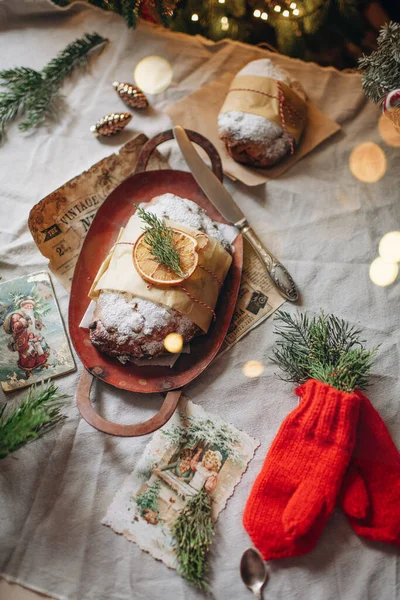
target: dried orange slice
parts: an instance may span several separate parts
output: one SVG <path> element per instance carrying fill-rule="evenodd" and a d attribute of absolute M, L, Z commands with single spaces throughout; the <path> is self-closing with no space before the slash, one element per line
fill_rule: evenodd
<path fill-rule="evenodd" d="M 146 231 L 137 240 L 133 249 L 133 260 L 135 268 L 141 277 L 146 281 L 157 286 L 166 287 L 178 285 L 190 277 L 196 269 L 198 262 L 198 244 L 196 239 L 190 235 L 177 229 L 173 229 L 172 242 L 179 255 L 180 263 L 180 269 L 186 276 L 182 277 L 167 266 L 159 263 L 151 251 L 151 247 L 145 241 Z"/>

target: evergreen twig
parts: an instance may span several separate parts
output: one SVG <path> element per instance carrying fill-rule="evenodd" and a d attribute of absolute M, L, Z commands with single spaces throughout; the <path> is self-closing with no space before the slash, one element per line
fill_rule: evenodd
<path fill-rule="evenodd" d="M 146 234 L 144 240 L 149 247 L 151 252 L 158 262 L 170 268 L 175 273 L 181 277 L 186 277 L 180 267 L 180 256 L 173 244 L 173 229 L 167 226 L 164 219 L 160 219 L 154 214 L 140 207 L 137 207 L 138 215 L 147 225 L 143 228 Z"/>
<path fill-rule="evenodd" d="M 400 87 L 400 23 L 390 22 L 382 27 L 377 41 L 378 45 L 378 49 L 370 54 L 359 59 L 359 68 L 363 70 L 362 83 L 363 89 L 368 99 L 375 103 L 379 103 L 386 94 Z"/>
<path fill-rule="evenodd" d="M 326 316 L 323 311 L 318 315 L 309 316 L 305 313 L 294 315 L 280 310 L 275 319 L 277 323 L 275 332 L 279 337 L 272 360 L 287 374 L 282 379 L 298 384 L 304 383 L 308 379 L 313 378 L 328 384 L 343 391 L 350 392 L 357 388 L 362 389 L 368 385 L 368 376 L 378 347 L 368 350 L 364 347 L 365 341 L 360 339 L 361 330 L 353 326 L 331 314 Z"/>
<path fill-rule="evenodd" d="M 0 93 L 0 142 L 3 140 L 6 126 L 18 116 L 23 114 L 26 118 L 19 126 L 21 132 L 39 126 L 50 114 L 55 112 L 57 92 L 65 78 L 69 76 L 74 68 L 87 62 L 89 54 L 105 44 L 107 40 L 98 34 L 86 34 L 81 38 L 71 43 L 41 71 L 23 67 L 18 67 L 10 69 L 0 70 L 0 86 L 8 88 Z"/>
<path fill-rule="evenodd" d="M 62 412 L 63 400 L 67 397 L 64 395 L 60 395 L 56 386 L 51 382 L 40 387 L 32 386 L 28 394 L 17 408 L 8 411 L 5 404 L 0 411 L 0 458 L 1 460 L 27 443 L 39 438 L 51 429 L 58 423 L 65 418 Z"/>
<path fill-rule="evenodd" d="M 214 533 L 214 524 L 211 517 L 211 499 L 205 490 L 201 490 L 194 496 L 189 501 L 178 517 L 173 526 L 172 531 L 176 541 L 175 551 L 179 564 L 179 571 L 186 580 L 202 590 L 207 590 L 209 586 L 207 582 L 207 553 L 211 544 Z"/>

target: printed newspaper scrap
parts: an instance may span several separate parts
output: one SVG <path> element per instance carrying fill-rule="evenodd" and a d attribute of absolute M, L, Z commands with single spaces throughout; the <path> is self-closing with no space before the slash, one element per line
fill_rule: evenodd
<path fill-rule="evenodd" d="M 134 172 L 139 153 L 147 138 L 144 134 L 138 134 L 135 138 L 122 147 L 118 154 L 114 154 L 98 162 L 89 169 L 57 189 L 32 208 L 28 222 L 31 233 L 41 253 L 50 260 L 49 267 L 54 275 L 66 289 L 70 291 L 73 274 L 83 242 L 98 209 L 110 193 L 125 179 Z M 284 300 L 271 281 L 262 263 L 248 242 L 244 239 L 244 259 L 242 280 L 237 303 L 231 325 L 219 354 L 225 353 L 251 330 L 268 318 L 283 304 Z M 148 169 L 153 170 L 168 168 L 166 160 L 156 151 L 151 156 Z"/>
<path fill-rule="evenodd" d="M 28 223 L 32 235 L 41 253 L 50 260 L 49 267 L 55 276 L 66 289 L 70 291 L 74 271 L 84 239 L 98 209 L 107 197 L 124 179 L 133 174 L 141 148 L 149 140 L 146 136 L 140 133 L 129 142 L 123 146 L 119 152 L 103 159 L 50 194 L 33 207 L 30 213 Z M 149 161 L 148 170 L 155 170 L 168 168 L 168 164 L 156 150 L 151 156 Z"/>

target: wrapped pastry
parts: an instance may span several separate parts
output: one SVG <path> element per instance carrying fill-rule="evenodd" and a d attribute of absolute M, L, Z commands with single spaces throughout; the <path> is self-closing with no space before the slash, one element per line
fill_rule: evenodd
<path fill-rule="evenodd" d="M 270 59 L 261 59 L 249 63 L 238 73 L 231 83 L 226 99 L 218 117 L 219 136 L 223 140 L 230 155 L 238 162 L 255 167 L 270 167 L 284 158 L 287 154 L 294 153 L 306 124 L 307 110 L 304 93 L 299 83 L 291 81 L 288 74 L 273 64 Z"/>
<path fill-rule="evenodd" d="M 143 230 L 144 222 L 139 212 L 133 215 L 99 270 L 88 296 L 97 301 L 93 321 L 89 327 L 91 341 L 99 350 L 127 361 L 131 359 L 153 358 L 164 353 L 164 339 L 170 333 L 181 333 L 184 342 L 188 342 L 197 335 L 206 333 L 215 315 L 214 310 L 220 290 L 232 260 L 230 245 L 219 228 L 196 203 L 170 194 L 163 194 L 145 205 L 146 213 L 154 215 L 173 232 L 173 243 L 179 252 L 181 276 L 158 262 L 152 254 Z"/>

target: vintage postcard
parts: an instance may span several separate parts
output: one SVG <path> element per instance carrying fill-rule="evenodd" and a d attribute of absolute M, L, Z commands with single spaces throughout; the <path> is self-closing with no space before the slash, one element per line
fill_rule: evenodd
<path fill-rule="evenodd" d="M 76 368 L 57 303 L 49 274 L 45 272 L 39 272 L 0 283 L 0 380 L 2 388 L 6 392 L 25 387 L 39 381 L 71 372 Z"/>
<path fill-rule="evenodd" d="M 183 397 L 174 415 L 166 425 L 155 433 L 135 469 L 128 477 L 114 498 L 102 522 L 129 540 L 137 543 L 141 549 L 149 552 L 153 557 L 162 561 L 170 568 L 177 568 L 175 553 L 175 543 L 172 527 L 182 510 L 195 495 L 204 490 L 209 494 L 212 501 L 212 517 L 215 521 L 237 485 L 259 445 L 258 441 Z"/>

